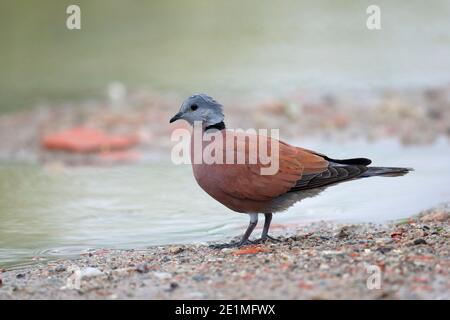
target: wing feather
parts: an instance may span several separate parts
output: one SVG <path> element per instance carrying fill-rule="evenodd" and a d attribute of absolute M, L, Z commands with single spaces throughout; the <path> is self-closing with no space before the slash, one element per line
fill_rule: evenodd
<path fill-rule="evenodd" d="M 251 135 L 247 133 L 224 130 L 226 134 L 226 141 L 224 149 L 224 160 L 228 152 L 233 152 L 235 160 L 242 156 L 246 160 L 246 164 L 217 164 L 210 166 L 208 175 L 222 192 L 234 198 L 246 200 L 261 201 L 271 200 L 286 193 L 317 188 L 358 177 L 367 170 L 366 164 L 371 162 L 367 159 L 361 158 L 342 160 L 334 160 L 324 155 L 305 149 L 292 146 L 286 143 L 263 136 Z M 261 169 L 269 167 L 272 163 L 264 164 L 260 157 L 257 149 L 260 145 L 260 139 L 266 139 L 266 146 L 268 146 L 272 161 L 278 161 L 279 167 L 278 171 L 272 175 L 261 175 Z M 277 143 L 279 150 L 278 154 L 271 154 L 271 143 Z M 257 152 L 256 163 L 249 164 L 248 160 Z"/>
<path fill-rule="evenodd" d="M 258 146 L 259 144 L 259 139 L 267 139 L 266 144 L 269 148 L 269 153 L 272 151 L 270 147 L 272 143 L 278 143 L 279 153 L 271 155 L 273 161 L 278 161 L 279 170 L 274 175 L 261 175 L 261 169 L 270 166 L 270 164 L 263 164 L 259 156 L 256 164 L 225 164 L 217 166 L 214 176 L 218 178 L 219 188 L 225 193 L 235 198 L 261 201 L 270 200 L 290 191 L 304 175 L 319 174 L 327 170 L 328 162 L 322 157 L 310 152 L 264 136 L 257 136 Z M 227 141 L 224 153 L 233 152 L 239 156 L 243 151 L 247 160 L 250 152 L 254 152 L 254 145 L 249 144 L 247 139 L 243 139 L 239 135 L 245 133 L 233 132 L 232 138 L 235 143 L 228 143 L 229 139 L 230 131 L 227 131 Z"/>

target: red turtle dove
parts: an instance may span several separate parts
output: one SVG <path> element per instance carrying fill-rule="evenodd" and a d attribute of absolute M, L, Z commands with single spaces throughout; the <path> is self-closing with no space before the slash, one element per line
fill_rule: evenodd
<path fill-rule="evenodd" d="M 191 137 L 191 157 L 194 176 L 201 188 L 213 198 L 230 209 L 250 216 L 250 223 L 241 241 L 229 245 L 240 246 L 251 243 L 249 237 L 258 223 L 258 214 L 265 214 L 265 221 L 260 241 L 274 240 L 268 233 L 273 213 L 285 210 L 296 202 L 306 198 L 315 196 L 329 186 L 345 181 L 375 176 L 401 176 L 412 170 L 408 168 L 376 167 L 369 166 L 372 160 L 364 158 L 357 158 L 341 160 L 331 158 L 317 152 L 293 146 L 266 136 L 225 129 L 223 106 L 206 94 L 196 94 L 186 99 L 177 114 L 170 119 L 170 123 L 182 119 L 193 125 L 199 122 L 202 133 L 197 142 L 195 132 Z M 205 149 L 213 150 L 214 161 L 193 161 L 197 153 L 201 153 L 198 158 L 203 160 Z M 276 162 L 276 171 L 269 174 L 263 174 L 263 169 L 268 169 Z M 260 155 L 270 156 L 270 163 Z M 268 147 L 262 154 L 261 145 Z M 241 155 L 245 161 L 237 161 Z M 215 136 L 205 139 L 205 135 Z"/>

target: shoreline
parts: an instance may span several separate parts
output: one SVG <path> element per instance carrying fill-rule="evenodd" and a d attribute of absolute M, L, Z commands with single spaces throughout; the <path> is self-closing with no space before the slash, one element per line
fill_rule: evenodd
<path fill-rule="evenodd" d="M 102 249 L 74 258 L 45 262 L 22 268 L 5 271 L 0 270 L 0 300 L 9 299 L 450 299 L 450 260 L 449 256 L 450 204 L 425 211 L 405 221 L 376 224 L 338 224 L 330 222 L 314 223 L 286 237 L 279 237 L 280 242 L 249 246 L 241 248 L 214 249 L 202 244 L 157 246 L 139 250 L 116 250 Z"/>

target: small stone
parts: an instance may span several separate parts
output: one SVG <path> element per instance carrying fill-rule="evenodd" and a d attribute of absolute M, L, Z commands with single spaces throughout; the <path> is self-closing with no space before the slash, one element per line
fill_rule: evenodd
<path fill-rule="evenodd" d="M 187 293 L 189 299 L 205 299 L 206 295 L 206 294 L 201 292 L 195 291 L 193 292 L 191 292 Z"/>
<path fill-rule="evenodd" d="M 427 244 L 427 243 L 424 239 L 420 238 L 419 239 L 415 239 L 413 242 L 414 246 L 415 245 Z"/>
<path fill-rule="evenodd" d="M 196 274 L 198 275 L 194 275 L 192 278 L 193 280 L 198 282 L 208 280 L 208 278 L 202 274 Z"/>
<path fill-rule="evenodd" d="M 25 277 L 25 274 L 23 273 L 18 273 L 16 276 L 17 279 L 20 279 Z"/>
<path fill-rule="evenodd" d="M 349 228 L 345 226 L 341 228 L 337 235 L 337 237 L 341 239 L 346 238 L 350 235 L 349 230 Z"/>
<path fill-rule="evenodd" d="M 322 270 L 328 270 L 329 269 L 329 265 L 322 263 L 321 265 L 320 263 L 319 269 Z"/>
<path fill-rule="evenodd" d="M 149 272 L 149 269 L 147 264 L 145 263 L 141 264 L 140 264 L 136 267 L 136 271 L 140 273 L 145 273 Z"/>
<path fill-rule="evenodd" d="M 336 255 L 340 255 L 344 254 L 340 251 L 334 250 L 324 250 L 320 253 L 322 253 L 322 255 L 331 256 Z"/>
<path fill-rule="evenodd" d="M 173 254 L 178 254 L 184 251 L 184 249 L 182 247 L 178 246 L 173 246 L 175 247 L 170 247 L 169 250 L 170 253 Z"/>
<path fill-rule="evenodd" d="M 384 247 L 380 247 L 375 250 L 379 252 L 383 254 L 384 254 L 391 251 L 392 249 L 393 251 L 393 247 L 386 246 Z"/>
<path fill-rule="evenodd" d="M 161 272 L 155 271 L 157 272 L 153 272 L 153 275 L 159 279 L 161 279 L 162 280 L 171 278 L 173 276 L 169 273 L 165 272 Z"/>
<path fill-rule="evenodd" d="M 390 238 L 377 238 L 375 241 L 376 244 L 388 244 L 393 242 L 394 241 Z"/>
<path fill-rule="evenodd" d="M 167 256 L 163 256 L 161 260 L 161 262 L 169 262 L 171 259 Z"/>
<path fill-rule="evenodd" d="M 98 276 L 103 275 L 103 272 L 101 271 L 97 268 L 89 267 L 87 267 L 80 270 L 81 279 L 82 278 L 87 278 L 94 277 Z"/>
<path fill-rule="evenodd" d="M 169 288 L 164 291 L 171 292 L 178 288 L 179 286 L 176 282 L 172 282 L 171 284 L 170 282 Z"/>
<path fill-rule="evenodd" d="M 63 265 L 59 265 L 55 268 L 55 272 L 62 272 L 66 271 L 66 267 Z"/>

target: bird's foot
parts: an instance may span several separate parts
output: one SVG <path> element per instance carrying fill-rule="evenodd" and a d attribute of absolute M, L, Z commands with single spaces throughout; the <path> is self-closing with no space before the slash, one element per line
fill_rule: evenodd
<path fill-rule="evenodd" d="M 268 235 L 266 235 L 266 236 L 259 239 L 254 242 L 258 244 L 263 243 L 265 243 L 269 242 L 276 243 L 282 242 L 282 241 L 278 239 Z"/>
<path fill-rule="evenodd" d="M 248 240 L 242 241 L 242 240 L 238 242 L 233 242 L 222 244 L 213 244 L 209 246 L 210 248 L 215 249 L 234 248 L 239 248 L 244 246 L 251 245 L 255 244 L 256 242 L 251 241 L 247 239 Z"/>

